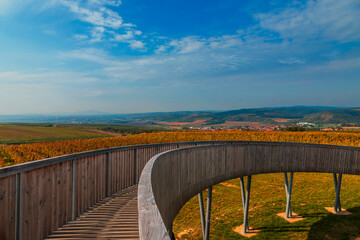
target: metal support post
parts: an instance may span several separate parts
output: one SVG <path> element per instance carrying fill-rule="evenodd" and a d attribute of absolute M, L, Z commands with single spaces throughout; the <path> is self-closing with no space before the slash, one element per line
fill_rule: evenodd
<path fill-rule="evenodd" d="M 249 207 L 250 194 L 251 186 L 251 174 L 247 179 L 247 186 L 246 191 L 245 193 L 244 181 L 243 177 L 240 177 L 241 192 L 242 196 L 242 201 L 244 214 L 243 229 L 243 233 L 246 233 L 249 229 L 248 213 Z"/>
<path fill-rule="evenodd" d="M 206 219 L 205 217 L 203 199 L 202 193 L 201 191 L 198 195 L 199 199 L 200 213 L 202 226 L 203 238 L 204 240 L 208 240 L 209 239 L 210 223 L 211 206 L 212 196 L 212 187 L 209 187 L 208 189 L 207 204 L 206 215 Z"/>
<path fill-rule="evenodd" d="M 341 185 L 342 177 L 342 173 L 339 173 L 339 174 L 338 178 L 336 173 L 333 173 L 334 183 L 336 196 L 335 199 L 335 203 L 334 208 L 335 212 L 342 212 L 341 208 L 340 195 Z"/>
<path fill-rule="evenodd" d="M 285 185 L 286 195 L 287 200 L 286 207 L 285 218 L 292 218 L 291 201 L 292 186 L 293 180 L 293 172 L 290 172 L 290 178 L 289 182 L 288 179 L 287 172 L 284 172 Z"/>

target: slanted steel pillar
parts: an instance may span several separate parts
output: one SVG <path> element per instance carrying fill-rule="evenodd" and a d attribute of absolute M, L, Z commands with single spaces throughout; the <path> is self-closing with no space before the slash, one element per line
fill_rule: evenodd
<path fill-rule="evenodd" d="M 250 197 L 251 179 L 251 174 L 247 179 L 247 186 L 246 191 L 245 193 L 244 181 L 243 177 L 240 177 L 240 181 L 242 198 L 243 210 L 244 214 L 243 229 L 243 233 L 246 233 L 249 229 L 248 219 L 249 201 Z"/>
<path fill-rule="evenodd" d="M 208 240 L 209 239 L 210 223 L 211 206 L 212 196 L 212 187 L 209 187 L 208 189 L 207 204 L 206 215 L 206 219 L 205 217 L 204 208 L 202 191 L 198 195 L 199 199 L 200 213 L 202 226 L 203 238 L 204 240 Z"/>
<path fill-rule="evenodd" d="M 334 183 L 336 196 L 335 199 L 335 203 L 334 208 L 335 212 L 342 212 L 341 208 L 340 197 L 341 184 L 342 178 L 342 173 L 339 173 L 339 174 L 338 178 L 336 173 L 333 173 Z"/>
<path fill-rule="evenodd" d="M 292 186 L 293 180 L 293 172 L 290 172 L 290 178 L 289 182 L 288 179 L 287 172 L 284 172 L 285 188 L 286 192 L 286 196 L 287 200 L 286 207 L 285 218 L 292 218 L 291 201 Z"/>

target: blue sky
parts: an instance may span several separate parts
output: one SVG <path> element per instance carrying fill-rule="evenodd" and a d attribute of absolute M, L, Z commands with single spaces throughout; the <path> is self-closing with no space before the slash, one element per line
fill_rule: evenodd
<path fill-rule="evenodd" d="M 0 114 L 47 113 L 67 113 L 90 110 L 115 113 L 192 110 L 221 110 L 245 108 L 302 105 L 344 106 L 351 107 L 360 106 L 360 2 L 355 0 L 280 1 L 274 0 L 241 1 L 225 0 L 220 1 L 180 0 L 164 1 L 154 0 L 0 0 Z"/>

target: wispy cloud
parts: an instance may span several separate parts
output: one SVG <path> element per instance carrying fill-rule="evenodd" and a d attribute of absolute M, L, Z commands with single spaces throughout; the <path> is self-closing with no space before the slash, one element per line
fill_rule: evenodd
<path fill-rule="evenodd" d="M 112 6 L 117 7 L 121 5 L 121 1 L 117 0 L 95 0 L 81 1 L 59 0 L 65 6 L 81 21 L 93 25 L 87 38 L 83 37 L 84 34 L 73 36 L 78 40 L 87 41 L 90 43 L 94 43 L 106 41 L 112 41 L 128 43 L 131 48 L 143 50 L 145 49 L 145 43 L 138 39 L 142 32 L 134 28 L 137 26 L 131 23 L 125 23 L 120 15 L 116 12 L 108 8 L 108 6 Z"/>
<path fill-rule="evenodd" d="M 302 8 L 288 8 L 283 10 L 267 13 L 259 14 L 255 16 L 260 22 L 260 26 L 264 29 L 280 33 L 283 38 L 300 39 L 300 40 L 309 39 L 313 40 L 318 39 L 333 40 L 343 42 L 360 41 L 360 16 L 359 12 L 360 4 L 359 0 L 344 0 L 340 1 L 336 0 L 318 0 L 316 1 L 308 1 Z"/>
<path fill-rule="evenodd" d="M 80 2 L 77 1 L 61 0 L 61 3 L 68 7 L 72 13 L 73 12 L 81 21 L 87 22 L 96 26 L 108 27 L 111 28 L 116 29 L 120 28 L 123 23 L 123 21 L 121 17 L 115 12 L 107 8 L 102 6 L 97 8 L 91 8 L 90 9 L 91 5 L 84 6 L 80 6 Z"/>
<path fill-rule="evenodd" d="M 23 72 L 19 71 L 7 72 L 0 72 L 0 83 L 10 85 L 25 84 L 30 85 L 34 85 L 51 84 L 60 85 L 68 83 L 86 83 L 95 82 L 100 80 L 92 76 L 87 75 L 86 73 L 76 72 L 65 72 L 51 71 L 44 69 L 44 70 L 32 72 Z"/>

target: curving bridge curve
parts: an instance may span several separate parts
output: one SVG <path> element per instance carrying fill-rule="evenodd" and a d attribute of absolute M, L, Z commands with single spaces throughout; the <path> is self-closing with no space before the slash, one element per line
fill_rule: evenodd
<path fill-rule="evenodd" d="M 360 148 L 352 147 L 292 143 L 258 142 L 242 142 L 229 145 L 221 145 L 194 147 L 168 151 L 155 156 L 149 161 L 142 172 L 138 188 L 139 226 L 141 239 L 173 239 L 172 228 L 172 222 L 183 205 L 192 197 L 208 188 L 208 204 L 206 220 L 200 201 L 204 239 L 209 237 L 209 224 L 211 204 L 211 187 L 221 182 L 239 177 L 241 178 L 244 210 L 244 232 L 248 231 L 247 216 L 251 176 L 255 174 L 285 172 L 285 178 L 287 186 L 287 172 L 313 172 L 334 173 L 334 179 L 337 195 L 335 205 L 336 210 L 341 211 L 340 198 L 341 174 L 360 174 Z M 242 178 L 248 175 L 248 182 L 246 195 Z M 290 207 L 291 188 L 287 188 L 288 208 Z M 198 196 L 202 201 L 202 195 Z"/>
<path fill-rule="evenodd" d="M 170 239 L 174 237 L 172 233 L 172 222 L 180 209 L 192 196 L 199 195 L 204 238 L 208 239 L 211 202 L 211 186 L 229 179 L 240 177 L 243 197 L 244 217 L 244 232 L 248 229 L 246 212 L 249 206 L 251 175 L 263 173 L 290 172 L 290 181 L 285 177 L 287 188 L 287 214 L 291 218 L 291 185 L 293 172 L 321 172 L 334 173 L 334 181 L 336 190 L 335 211 L 341 211 L 340 198 L 341 174 L 360 174 L 360 148 L 352 147 L 293 143 L 233 141 L 211 142 L 190 142 L 143 145 L 112 148 L 67 155 L 21 164 L 0 169 L 0 239 L 82 239 L 86 238 L 147 239 Z M 201 191 L 208 188 L 206 216 L 204 209 Z M 246 191 L 243 179 L 244 175 L 248 177 Z"/>

